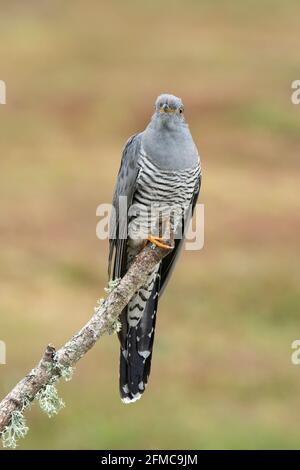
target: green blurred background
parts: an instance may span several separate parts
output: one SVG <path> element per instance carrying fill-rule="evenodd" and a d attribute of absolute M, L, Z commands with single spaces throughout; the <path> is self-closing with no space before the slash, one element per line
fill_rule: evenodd
<path fill-rule="evenodd" d="M 0 391 L 2 396 L 35 364 L 49 341 L 58 347 L 89 319 L 97 298 L 101 297 L 107 280 L 106 265 L 108 245 L 95 237 L 97 204 L 110 202 L 123 144 L 130 135 L 145 128 L 156 96 L 167 91 L 183 98 L 187 119 L 202 157 L 203 175 L 201 202 L 205 204 L 205 248 L 199 252 L 184 252 L 160 305 L 151 382 L 143 399 L 131 406 L 122 406 L 118 394 L 118 338 L 106 337 L 80 362 L 71 383 L 58 385 L 67 407 L 52 421 L 35 405 L 28 414 L 29 434 L 20 444 L 20 449 L 38 449 L 235 448 L 300 448 L 300 366 L 291 365 L 291 342 L 300 337 L 299 192 L 300 107 L 291 104 L 291 82 L 299 77 L 299 1 L 214 1 L 39 1 L 1 1 L 0 78 L 7 83 L 7 106 L 0 106 L 0 339 L 7 342 L 7 365 L 0 367 Z"/>

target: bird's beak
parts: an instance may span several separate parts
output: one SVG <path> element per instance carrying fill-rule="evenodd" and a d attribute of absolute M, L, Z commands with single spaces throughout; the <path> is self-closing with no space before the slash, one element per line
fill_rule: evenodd
<path fill-rule="evenodd" d="M 174 113 L 175 110 L 167 104 L 166 103 L 160 107 L 159 112 L 162 113 Z"/>

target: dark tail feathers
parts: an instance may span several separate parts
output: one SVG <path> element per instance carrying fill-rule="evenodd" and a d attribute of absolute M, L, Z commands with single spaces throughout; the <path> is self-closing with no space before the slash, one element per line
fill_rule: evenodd
<path fill-rule="evenodd" d="M 137 400 L 141 397 L 145 390 L 148 380 L 150 374 L 153 344 L 154 341 L 155 327 L 158 301 L 159 281 L 160 276 L 158 275 L 153 287 L 152 292 L 144 310 L 142 318 L 136 327 L 128 327 L 126 342 L 126 349 L 121 347 L 120 356 L 120 392 L 121 398 L 124 403 L 131 403 Z"/>

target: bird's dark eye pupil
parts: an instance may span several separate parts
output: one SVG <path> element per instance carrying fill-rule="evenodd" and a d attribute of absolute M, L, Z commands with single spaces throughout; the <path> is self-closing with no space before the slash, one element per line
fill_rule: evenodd
<path fill-rule="evenodd" d="M 183 111 L 183 109 L 180 109 L 179 112 L 182 113 Z"/>

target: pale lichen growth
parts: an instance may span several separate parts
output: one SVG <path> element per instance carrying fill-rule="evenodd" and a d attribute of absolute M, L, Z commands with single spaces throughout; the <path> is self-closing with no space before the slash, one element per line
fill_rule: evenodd
<path fill-rule="evenodd" d="M 113 333 L 117 333 L 121 331 L 121 326 L 122 328 L 121 322 L 117 319 L 113 322 L 112 326 L 114 331 L 113 332 Z"/>
<path fill-rule="evenodd" d="M 61 376 L 65 381 L 69 381 L 72 379 L 75 368 L 71 366 L 66 366 L 59 364 L 60 368 Z"/>
<path fill-rule="evenodd" d="M 109 316 L 108 315 L 105 321 L 105 326 L 103 330 L 103 335 L 109 335 L 117 333 L 121 330 L 121 325 L 120 321 L 116 318 Z M 108 286 L 104 288 L 105 292 L 109 294 L 118 286 L 121 280 L 122 279 L 118 278 L 117 279 L 109 281 Z M 105 301 L 104 299 L 101 299 L 97 301 L 97 305 L 98 304 L 95 308 L 95 313 L 99 312 Z"/>
<path fill-rule="evenodd" d="M 55 385 L 52 383 L 47 385 L 37 393 L 36 398 L 41 408 L 50 418 L 57 414 L 65 405 L 63 401 L 59 396 Z"/>
<path fill-rule="evenodd" d="M 50 417 L 52 417 L 58 413 L 65 405 L 65 404 L 58 394 L 55 384 L 59 379 L 60 376 L 67 381 L 71 380 L 74 369 L 73 367 L 63 365 L 54 359 L 52 363 L 47 363 L 47 368 L 52 369 L 56 369 L 59 375 L 50 378 L 49 383 L 39 391 L 35 397 L 43 411 Z M 16 448 L 18 439 L 25 437 L 29 429 L 26 424 L 26 420 L 24 416 L 24 410 L 30 406 L 31 402 L 29 398 L 25 398 L 21 410 L 17 410 L 12 413 L 10 423 L 4 430 L 1 436 L 3 445 L 6 448 Z"/>
<path fill-rule="evenodd" d="M 29 429 L 26 424 L 26 420 L 23 413 L 25 408 L 30 405 L 30 401 L 26 398 L 23 403 L 21 410 L 17 410 L 12 413 L 11 418 L 10 425 L 6 426 L 1 436 L 2 442 L 4 448 L 16 448 L 18 440 L 25 437 Z"/>
<path fill-rule="evenodd" d="M 65 381 L 69 381 L 72 379 L 75 368 L 71 366 L 65 365 L 59 362 L 58 361 L 56 356 L 55 354 L 53 361 L 53 368 L 55 368 L 59 374 L 59 376 L 63 378 Z"/>
<path fill-rule="evenodd" d="M 107 293 L 111 293 L 119 284 L 121 279 L 119 278 L 118 278 L 114 280 L 110 280 L 107 287 L 104 288 L 105 292 Z"/>
<path fill-rule="evenodd" d="M 21 438 L 25 437 L 29 429 L 26 424 L 26 420 L 23 414 L 23 412 L 18 410 L 13 412 L 11 416 L 11 422 L 4 430 L 2 434 L 2 442 L 4 448 L 17 448 L 17 441 Z"/>
<path fill-rule="evenodd" d="M 95 313 L 99 312 L 99 311 L 102 307 L 105 300 L 102 298 L 98 299 L 97 298 L 96 305 L 94 308 Z"/>
<path fill-rule="evenodd" d="M 114 318 L 114 319 L 108 317 L 107 320 L 108 323 L 104 334 L 110 335 L 118 333 L 121 329 L 121 322 L 117 319 Z"/>

